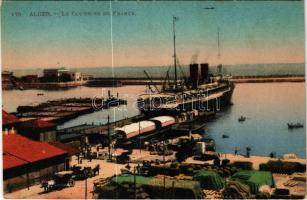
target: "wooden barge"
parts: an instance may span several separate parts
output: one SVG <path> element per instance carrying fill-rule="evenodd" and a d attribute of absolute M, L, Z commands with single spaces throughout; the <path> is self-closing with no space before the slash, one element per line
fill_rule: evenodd
<path fill-rule="evenodd" d="M 32 119 L 39 118 L 45 121 L 49 121 L 60 124 L 75 118 L 79 116 L 97 111 L 103 109 L 107 109 L 111 107 L 114 107 L 122 105 L 127 104 L 127 101 L 125 100 L 109 96 L 111 97 L 104 99 L 99 99 L 95 100 L 95 107 L 93 104 L 93 100 L 90 98 L 72 98 L 56 100 L 49 101 L 36 105 L 22 106 L 18 106 L 16 116 L 20 118 L 22 122 Z"/>

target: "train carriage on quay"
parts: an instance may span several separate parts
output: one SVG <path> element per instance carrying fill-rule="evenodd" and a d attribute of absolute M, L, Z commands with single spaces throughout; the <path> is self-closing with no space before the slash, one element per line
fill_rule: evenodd
<path fill-rule="evenodd" d="M 165 131 L 169 130 L 172 126 L 176 124 L 176 121 L 174 117 L 168 116 L 159 116 L 157 117 L 156 117 L 134 123 L 129 124 L 122 127 L 115 128 L 116 142 L 117 145 L 122 147 L 133 146 L 137 145 L 139 147 L 144 145 L 144 142 L 150 140 L 150 138 L 158 137 L 162 135 Z"/>

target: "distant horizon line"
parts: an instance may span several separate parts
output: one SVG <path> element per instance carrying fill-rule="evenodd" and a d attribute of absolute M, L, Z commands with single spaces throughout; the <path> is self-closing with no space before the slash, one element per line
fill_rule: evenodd
<path fill-rule="evenodd" d="M 19 70 L 28 70 L 47 69 L 55 69 L 59 68 L 74 69 L 80 69 L 89 68 L 87 69 L 96 68 L 110 68 L 113 66 L 86 66 L 88 67 L 82 66 L 78 66 L 74 67 L 70 66 L 68 67 L 64 65 L 60 66 L 41 67 L 23 68 L 2 68 L 2 71 Z M 252 65 L 270 65 L 275 64 L 273 65 L 282 64 L 305 64 L 305 60 L 304 62 L 299 62 L 281 63 L 256 63 L 250 64 L 252 63 L 246 64 L 221 64 L 224 66 L 233 66 Z M 127 66 L 114 66 L 114 68 L 125 68 L 132 67 L 136 68 L 141 67 L 166 67 L 173 66 L 173 64 L 169 64 L 171 65 L 143 65 Z M 188 64 L 182 64 L 179 66 L 188 66 L 192 63 Z M 194 64 L 198 64 L 205 63 L 207 62 L 197 62 Z M 212 66 L 217 66 L 217 64 L 211 65 L 209 63 L 209 67 Z"/>

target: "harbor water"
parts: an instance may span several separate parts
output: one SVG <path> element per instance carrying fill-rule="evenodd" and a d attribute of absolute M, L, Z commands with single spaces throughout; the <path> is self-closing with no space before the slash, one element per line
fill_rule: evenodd
<path fill-rule="evenodd" d="M 233 104 L 229 109 L 222 113 L 218 114 L 217 119 L 209 123 L 206 128 L 206 133 L 216 140 L 216 149 L 220 152 L 234 153 L 236 146 L 238 149 L 238 154 L 246 154 L 246 147 L 251 147 L 251 154 L 258 155 L 267 156 L 272 152 L 276 152 L 277 157 L 287 153 L 294 153 L 301 157 L 306 157 L 306 131 L 305 126 L 301 129 L 288 129 L 287 123 L 291 122 L 296 123 L 296 122 L 305 123 L 305 83 L 259 83 L 257 84 L 237 84 L 232 99 Z M 246 121 L 242 122 L 238 122 L 239 116 L 246 116 Z M 230 138 L 222 138 L 223 134 L 228 135 Z"/>
<path fill-rule="evenodd" d="M 287 126 L 288 122 L 299 122 L 304 123 L 306 110 L 305 103 L 305 83 L 251 83 L 247 84 L 237 84 L 232 99 L 233 105 L 226 110 L 217 114 L 217 118 L 207 123 L 205 127 L 205 133 L 216 140 L 216 151 L 224 153 L 234 153 L 236 146 L 239 153 L 245 154 L 245 147 L 251 147 L 251 155 L 262 155 L 266 156 L 273 152 L 280 156 L 287 153 L 294 153 L 301 157 L 306 157 L 306 128 L 297 129 L 289 130 Z M 18 105 L 29 105 L 55 99 L 74 97 L 92 97 L 101 98 L 101 96 L 106 97 L 108 89 L 110 89 L 115 96 L 118 91 L 120 97 L 128 101 L 128 106 L 122 106 L 118 109 L 103 110 L 82 116 L 58 126 L 58 128 L 68 127 L 86 123 L 93 123 L 98 124 L 107 122 L 107 116 L 110 115 L 110 121 L 118 120 L 138 114 L 136 103 L 137 96 L 145 91 L 145 86 L 128 86 L 115 88 L 91 88 L 83 86 L 63 91 L 20 90 L 3 91 L 3 109 L 9 112 L 15 112 Z M 246 121 L 239 123 L 238 119 L 241 115 L 246 116 Z M 229 138 L 222 138 L 223 134 L 229 135 Z M 43 93 L 44 95 L 38 97 L 37 93 Z"/>

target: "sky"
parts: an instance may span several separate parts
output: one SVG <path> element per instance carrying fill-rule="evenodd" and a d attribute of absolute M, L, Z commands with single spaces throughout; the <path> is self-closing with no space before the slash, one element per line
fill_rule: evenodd
<path fill-rule="evenodd" d="M 90 1 L 63 1 L 34 2 L 28 1 L 8 1 L 1 4 L 1 53 L 3 69 L 17 69 L 46 68 L 62 66 L 69 67 L 126 66 L 150 66 L 169 65 L 173 63 L 173 43 L 172 20 L 174 15 L 180 19 L 176 23 L 176 42 L 177 54 L 180 64 L 188 64 L 192 62 L 207 62 L 213 65 L 220 63 L 227 64 L 288 63 L 304 63 L 304 1 L 298 1 L 170 1 L 166 2 L 158 1 L 126 1 L 104 2 Z M 73 16 L 79 12 L 100 13 L 100 16 Z M 220 33 L 220 44 L 221 58 L 217 57 L 218 51 L 217 42 L 218 29 Z M 49 12 L 51 16 L 30 16 L 34 12 Z M 132 15 L 107 15 L 109 11 L 120 13 L 126 12 Z M 213 7 L 216 9 L 203 9 L 208 7 Z"/>

